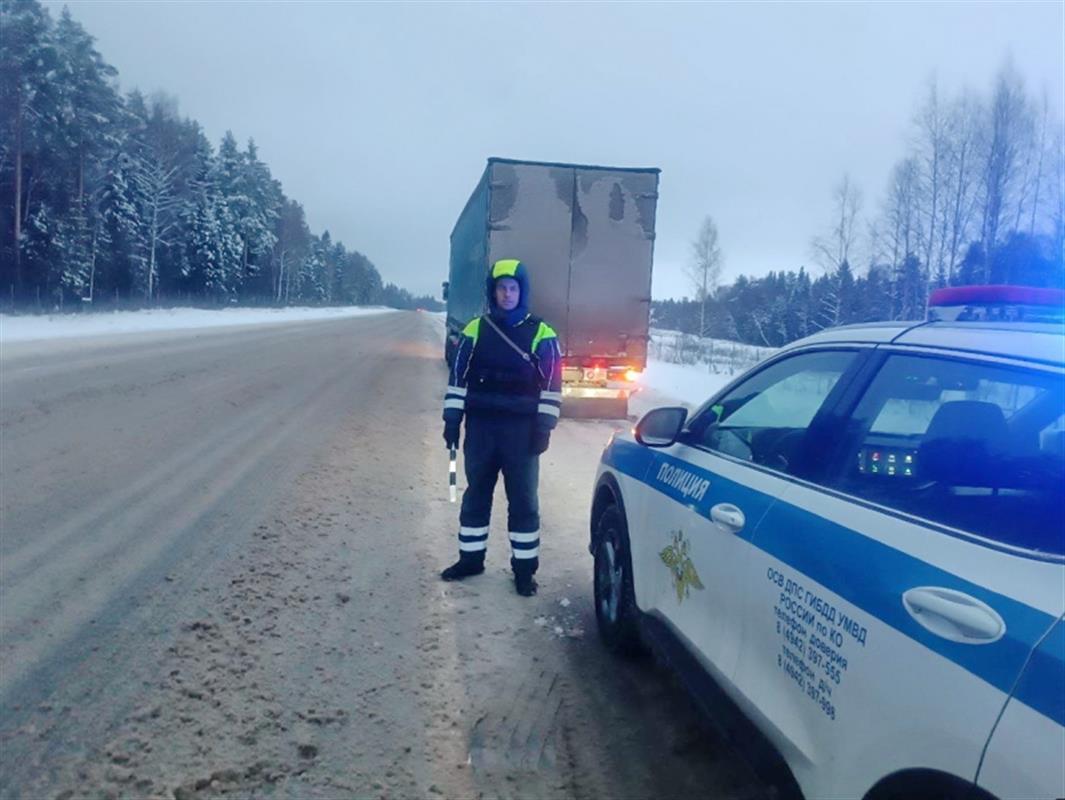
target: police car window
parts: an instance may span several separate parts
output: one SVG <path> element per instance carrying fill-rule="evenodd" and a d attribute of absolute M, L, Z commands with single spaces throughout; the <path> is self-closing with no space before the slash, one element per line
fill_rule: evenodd
<path fill-rule="evenodd" d="M 1063 379 L 1060 375 L 945 359 L 896 355 L 888 359 L 861 400 L 848 427 L 845 463 L 829 484 L 875 502 L 1009 544 L 1062 554 L 1065 523 L 1065 435 Z"/>
<path fill-rule="evenodd" d="M 784 359 L 757 373 L 703 411 L 702 418 L 692 426 L 698 444 L 716 451 L 786 472 L 794 471 L 807 429 L 828 396 L 856 355 L 854 351 L 821 351 L 797 355 Z"/>
<path fill-rule="evenodd" d="M 941 405 L 952 400 L 971 400 L 989 402 L 999 405 L 1008 417 L 1034 398 L 1038 392 L 1036 388 L 981 378 L 976 384 L 966 389 L 944 389 L 936 399 L 889 398 L 872 424 L 871 433 L 920 435 L 925 431 Z"/>

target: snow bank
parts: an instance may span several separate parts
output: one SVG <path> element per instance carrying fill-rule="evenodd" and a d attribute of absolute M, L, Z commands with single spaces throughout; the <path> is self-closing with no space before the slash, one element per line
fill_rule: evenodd
<path fill-rule="evenodd" d="M 732 341 L 697 337 L 670 330 L 652 329 L 648 365 L 639 382 L 645 393 L 644 401 L 652 399 L 659 405 L 675 401 L 694 408 L 698 406 L 736 377 L 774 353 L 775 349 L 756 347 Z"/>
<path fill-rule="evenodd" d="M 160 331 L 252 325 L 317 320 L 329 320 L 391 312 L 393 309 L 381 307 L 351 307 L 321 308 L 299 307 L 278 309 L 258 308 L 235 308 L 212 310 L 185 308 L 37 316 L 0 315 L 0 342 L 9 343 L 19 341 L 93 336 L 151 331 Z"/>
<path fill-rule="evenodd" d="M 438 339 L 440 346 L 443 347 L 446 339 L 446 312 L 424 312 L 426 317 L 431 321 L 431 329 Z"/>
<path fill-rule="evenodd" d="M 653 391 L 656 395 L 665 400 L 673 400 L 694 407 L 700 405 L 712 395 L 732 380 L 733 375 L 714 373 L 707 370 L 705 365 L 691 365 L 673 364 L 654 359 L 650 359 L 644 372 L 639 379 L 641 389 Z"/>

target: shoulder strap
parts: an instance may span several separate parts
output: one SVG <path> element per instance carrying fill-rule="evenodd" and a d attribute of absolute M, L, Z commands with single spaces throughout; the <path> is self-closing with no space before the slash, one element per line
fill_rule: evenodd
<path fill-rule="evenodd" d="M 482 317 L 491 328 L 514 350 L 528 363 L 532 363 L 532 356 L 512 341 L 491 318 L 489 314 Z"/>

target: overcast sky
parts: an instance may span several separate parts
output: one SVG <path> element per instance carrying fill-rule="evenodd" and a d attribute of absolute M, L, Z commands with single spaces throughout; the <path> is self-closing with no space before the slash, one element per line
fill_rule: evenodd
<path fill-rule="evenodd" d="M 747 4 L 378 4 L 347 2 L 109 2 L 82 0 L 68 4 L 120 75 L 122 90 L 165 91 L 177 97 L 181 113 L 199 121 L 216 145 L 227 128 L 243 143 L 251 136 L 288 195 L 303 203 L 312 231 L 323 230 L 373 259 L 384 278 L 418 293 L 437 293 L 448 268 L 448 234 L 490 156 L 661 168 L 654 288 L 656 298 L 690 294 L 683 272 L 691 241 L 704 215 L 712 214 L 719 227 L 727 278 L 810 265 L 810 239 L 831 227 L 831 189 L 847 171 L 864 192 L 867 212 L 878 208 L 892 166 L 906 151 L 912 113 L 933 73 L 947 94 L 967 86 L 986 94 L 996 71 L 1009 55 L 1034 94 L 1046 91 L 1060 120 L 1065 68 L 1065 4 L 1023 2 Z M 63 3 L 46 3 L 57 17 Z"/>

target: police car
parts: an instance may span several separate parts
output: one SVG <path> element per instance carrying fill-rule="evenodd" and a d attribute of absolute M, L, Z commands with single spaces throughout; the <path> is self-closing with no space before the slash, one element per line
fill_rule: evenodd
<path fill-rule="evenodd" d="M 869 324 L 826 330 L 780 350 L 691 413 L 681 407 L 656 409 L 606 447 L 598 470 L 591 516 L 595 606 L 601 637 L 616 651 L 650 645 L 679 670 L 698 701 L 723 692 L 773 754 L 789 785 L 810 798 L 1060 798 L 1065 796 L 1065 339 L 1061 292 L 1010 287 L 965 287 L 934 292 L 926 322 Z"/>

